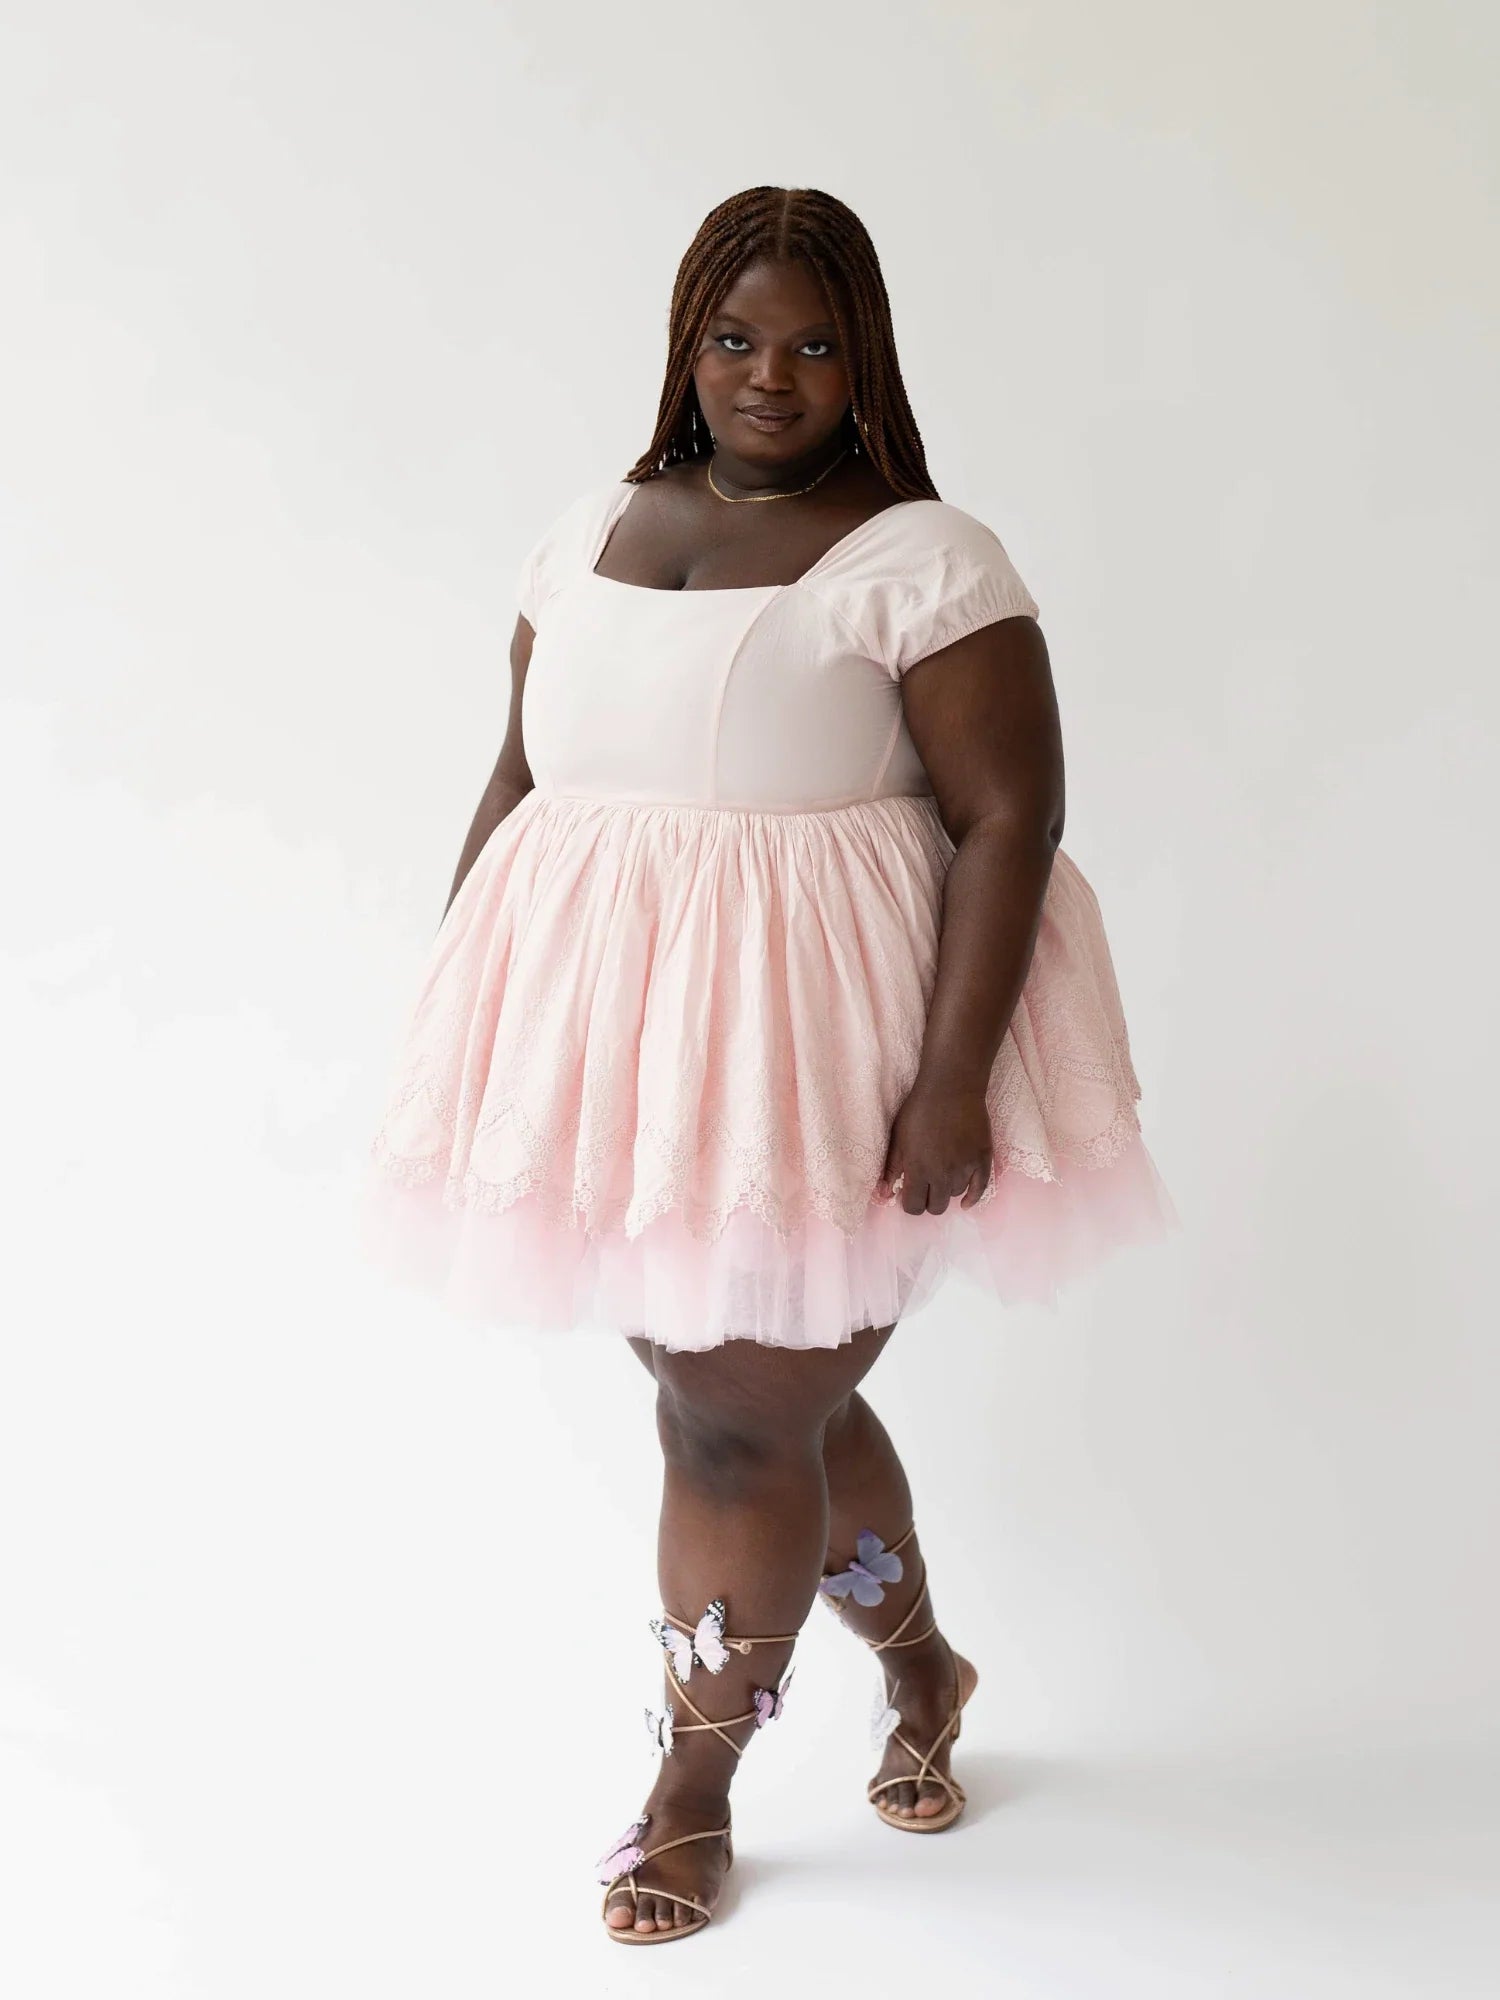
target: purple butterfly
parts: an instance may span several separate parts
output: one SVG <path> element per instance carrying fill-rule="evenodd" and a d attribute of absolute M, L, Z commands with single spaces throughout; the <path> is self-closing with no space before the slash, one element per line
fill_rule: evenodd
<path fill-rule="evenodd" d="M 823 1578 L 819 1588 L 830 1598 L 852 1595 L 857 1604 L 868 1607 L 881 1603 L 884 1598 L 884 1583 L 898 1581 L 904 1573 L 900 1556 L 886 1551 L 883 1541 L 870 1530 L 863 1530 L 857 1536 L 857 1556 L 844 1570 Z"/>
<path fill-rule="evenodd" d="M 596 1864 L 597 1879 L 601 1885 L 607 1885 L 621 1875 L 631 1873 L 642 1865 L 644 1855 L 637 1839 L 648 1823 L 650 1814 L 641 1814 L 611 1846 Z"/>
<path fill-rule="evenodd" d="M 686 1683 L 695 1664 L 718 1675 L 731 1657 L 722 1640 L 726 1610 L 724 1599 L 716 1599 L 708 1605 L 694 1632 L 688 1635 L 659 1617 L 649 1620 L 651 1629 L 669 1656 L 674 1673 L 680 1682 Z"/>
<path fill-rule="evenodd" d="M 791 1683 L 795 1670 L 794 1665 L 787 1673 L 776 1692 L 757 1687 L 752 1690 L 751 1698 L 755 1714 L 755 1725 L 759 1728 L 778 1718 L 782 1711 L 786 1693 Z"/>

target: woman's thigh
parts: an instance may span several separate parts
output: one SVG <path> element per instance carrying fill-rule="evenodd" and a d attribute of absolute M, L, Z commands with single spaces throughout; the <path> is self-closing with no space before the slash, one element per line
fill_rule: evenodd
<path fill-rule="evenodd" d="M 707 1350 L 669 1351 L 646 1338 L 628 1337 L 637 1357 L 657 1381 L 662 1400 L 699 1422 L 751 1438 L 817 1431 L 842 1407 L 874 1364 L 894 1330 L 893 1326 L 865 1329 L 837 1348 L 789 1349 L 737 1338 Z"/>

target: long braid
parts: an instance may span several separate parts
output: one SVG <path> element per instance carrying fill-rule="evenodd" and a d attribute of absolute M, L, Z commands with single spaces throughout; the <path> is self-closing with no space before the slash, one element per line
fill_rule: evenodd
<path fill-rule="evenodd" d="M 638 484 L 673 464 L 706 459 L 714 450 L 692 378 L 705 327 L 742 268 L 761 259 L 804 261 L 816 275 L 827 295 L 850 380 L 851 408 L 844 419 L 847 442 L 856 453 L 867 455 L 899 498 L 939 498 L 927 468 L 922 440 L 906 393 L 897 358 L 889 298 L 873 243 L 861 220 L 843 203 L 819 189 L 757 186 L 730 197 L 707 215 L 678 267 L 670 305 L 668 354 L 654 435 L 647 449 L 623 477 Z"/>

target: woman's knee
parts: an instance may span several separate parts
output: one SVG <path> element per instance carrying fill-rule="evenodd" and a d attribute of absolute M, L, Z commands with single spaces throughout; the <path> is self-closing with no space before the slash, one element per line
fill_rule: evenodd
<path fill-rule="evenodd" d="M 821 1455 L 826 1428 L 837 1412 L 849 1410 L 858 1385 L 888 1338 L 891 1328 L 868 1331 L 838 1348 L 790 1351 L 738 1340 L 700 1353 L 657 1353 L 655 1370 L 658 1386 L 658 1430 L 668 1462 L 692 1476 L 715 1483 L 739 1485 L 759 1473 Z"/>
<path fill-rule="evenodd" d="M 816 1454 L 815 1430 L 790 1413 L 784 1419 L 685 1400 L 664 1386 L 659 1387 L 657 1406 L 658 1433 L 668 1466 L 701 1487 L 724 1493 L 746 1491 L 791 1464 Z"/>
<path fill-rule="evenodd" d="M 820 1454 L 824 1410 L 820 1402 L 791 1390 L 781 1395 L 766 1389 L 748 1393 L 744 1385 L 705 1380 L 703 1370 L 686 1381 L 662 1373 L 658 1375 L 657 1424 L 663 1453 L 671 1468 L 702 1487 L 725 1493 L 745 1491 L 793 1466 L 815 1460 Z"/>

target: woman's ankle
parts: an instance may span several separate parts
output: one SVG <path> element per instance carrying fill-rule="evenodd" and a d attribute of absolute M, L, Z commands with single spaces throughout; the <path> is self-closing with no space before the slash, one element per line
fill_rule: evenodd
<path fill-rule="evenodd" d="M 711 1783 L 679 1783 L 671 1774 L 661 1773 L 648 1796 L 647 1807 L 656 1814 L 668 1813 L 708 1821 L 727 1818 L 730 1792 L 728 1784 L 715 1785 Z"/>

